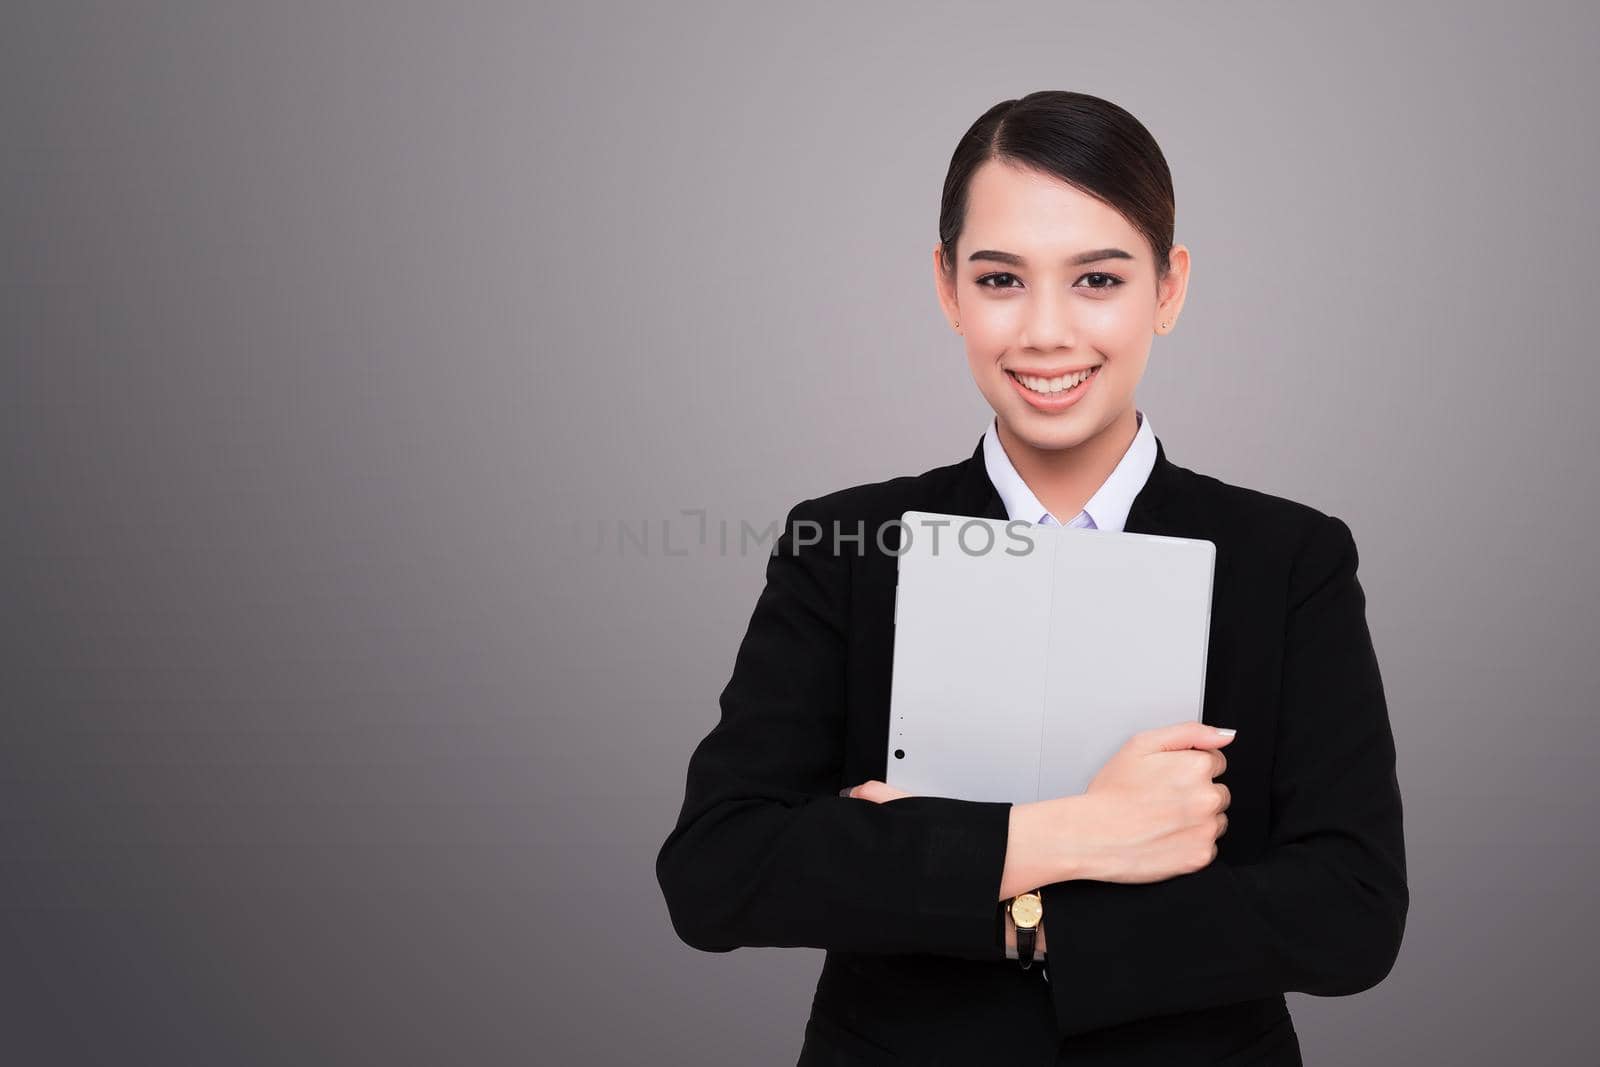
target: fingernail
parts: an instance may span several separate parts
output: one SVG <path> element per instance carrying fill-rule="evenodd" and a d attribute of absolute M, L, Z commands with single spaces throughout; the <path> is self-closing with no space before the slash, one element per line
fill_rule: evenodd
<path fill-rule="evenodd" d="M 1217 728 L 1217 733 L 1224 736 L 1232 736 L 1237 733 L 1235 728 Z"/>
<path fill-rule="evenodd" d="M 845 787 L 840 789 L 839 794 L 842 797 L 848 796 L 850 787 Z"/>

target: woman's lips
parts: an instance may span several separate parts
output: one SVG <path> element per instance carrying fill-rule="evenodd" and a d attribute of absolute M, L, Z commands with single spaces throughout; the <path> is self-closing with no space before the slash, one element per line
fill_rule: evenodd
<path fill-rule="evenodd" d="M 1096 367 L 1088 377 L 1071 389 L 1052 394 L 1044 394 L 1033 391 L 1023 384 L 1009 371 L 1004 373 L 1012 385 L 1030 405 L 1043 412 L 1056 413 L 1065 410 L 1078 402 L 1098 378 L 1100 367 Z"/>

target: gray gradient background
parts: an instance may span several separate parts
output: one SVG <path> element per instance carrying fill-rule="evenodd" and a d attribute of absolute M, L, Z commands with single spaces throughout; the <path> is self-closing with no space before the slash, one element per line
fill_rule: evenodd
<path fill-rule="evenodd" d="M 1596 18 L 1592 5 L 1197 4 L 589 5 L 13 3 L 0 21 L 0 310 L 5 628 L 0 717 L 0 1059 L 9 1064 L 793 1063 L 822 953 L 801 949 L 701 954 L 676 941 L 651 869 L 760 588 L 764 558 L 696 544 L 685 508 L 762 527 L 803 497 L 964 459 L 989 414 L 934 300 L 929 274 L 940 183 L 957 136 L 991 103 L 1038 88 L 1076 88 L 1115 99 L 1146 122 L 1169 156 L 1194 275 L 1181 325 L 1157 343 L 1140 397 L 1176 463 L 1337 513 L 1353 527 L 1399 750 L 1413 899 L 1404 951 L 1386 982 L 1352 999 L 1289 997 L 1309 1064 L 1578 1064 L 1594 1046 L 1596 807 L 1595 468 Z M 617 520 L 651 521 L 649 553 L 594 543 Z"/>

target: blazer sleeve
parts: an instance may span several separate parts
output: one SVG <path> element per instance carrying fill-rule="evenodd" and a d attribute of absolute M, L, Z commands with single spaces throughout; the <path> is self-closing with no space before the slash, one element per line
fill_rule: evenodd
<path fill-rule="evenodd" d="M 1399 952 L 1409 902 L 1395 751 L 1378 664 L 1365 618 L 1365 596 L 1357 578 L 1358 553 L 1347 524 L 1335 517 L 1322 515 L 1293 566 L 1272 787 L 1269 846 L 1257 862 L 1235 865 L 1219 860 L 1198 871 L 1147 885 L 1075 880 L 1043 886 L 1052 993 L 1059 1030 L 1069 1036 L 1143 1017 L 1194 1010 L 1294 991 L 1321 996 L 1349 995 L 1368 989 L 1387 976 Z"/>
<path fill-rule="evenodd" d="M 851 543 L 820 535 L 824 520 L 813 500 L 792 507 L 766 565 L 766 577 L 720 702 L 720 721 L 691 753 L 682 812 L 656 858 L 656 872 L 676 933 L 690 947 L 717 953 L 743 946 L 780 946 L 881 953 L 930 953 L 989 960 L 1005 959 L 999 904 L 1011 804 L 919 796 L 878 803 L 842 796 L 844 764 Z"/>

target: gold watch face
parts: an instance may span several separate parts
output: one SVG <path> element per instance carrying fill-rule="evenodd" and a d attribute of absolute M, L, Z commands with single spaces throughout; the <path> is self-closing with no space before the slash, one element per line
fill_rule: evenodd
<path fill-rule="evenodd" d="M 1037 893 L 1022 894 L 1011 901 L 1011 915 L 1015 925 L 1022 928 L 1031 928 L 1036 926 L 1042 917 L 1042 900 Z"/>

